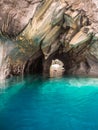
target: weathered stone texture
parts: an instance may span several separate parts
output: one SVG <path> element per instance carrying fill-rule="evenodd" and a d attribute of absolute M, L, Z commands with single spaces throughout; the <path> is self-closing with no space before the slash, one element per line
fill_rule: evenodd
<path fill-rule="evenodd" d="M 64 63 L 65 71 L 66 74 L 91 75 L 98 75 L 96 70 L 98 67 L 98 33 L 98 4 L 97 0 L 18 0 L 1 0 L 0 3 L 0 44 L 2 55 L 0 58 L 0 71 L 6 75 L 16 75 L 32 72 L 36 72 L 36 71 L 42 69 L 43 71 L 48 70 L 47 72 L 49 73 L 49 68 L 51 64 L 52 60 L 59 59 Z M 37 61 L 39 59 L 40 63 Z"/>

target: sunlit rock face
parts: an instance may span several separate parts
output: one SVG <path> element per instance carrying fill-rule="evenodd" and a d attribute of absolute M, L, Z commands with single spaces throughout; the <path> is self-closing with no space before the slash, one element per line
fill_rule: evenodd
<path fill-rule="evenodd" d="M 97 48 L 98 38 L 98 33 L 97 35 L 98 27 L 97 23 L 98 19 L 97 11 L 98 6 L 97 1 L 93 0 L 87 0 L 89 1 L 83 0 L 26 0 L 22 0 L 18 1 L 14 0 L 1 0 L 0 3 L 0 54 L 1 52 L 0 59 L 0 75 L 5 78 L 6 77 L 11 77 L 14 75 L 24 75 L 25 73 L 36 72 L 40 71 L 44 73 L 44 70 L 49 70 L 49 72 L 53 72 L 56 69 L 61 71 L 58 74 L 62 75 L 63 71 L 60 70 L 66 70 L 66 74 L 89 75 L 98 76 L 96 69 L 98 68 L 98 58 L 97 54 L 98 46 Z M 58 59 L 64 63 L 64 67 L 60 67 L 59 64 L 53 66 L 51 63 L 53 59 Z M 51 66 L 53 71 L 50 70 Z"/>
<path fill-rule="evenodd" d="M 57 59 L 53 60 L 52 59 L 52 63 L 50 67 L 50 77 L 59 77 L 63 75 L 65 70 L 64 71 L 64 66 L 63 62 Z"/>

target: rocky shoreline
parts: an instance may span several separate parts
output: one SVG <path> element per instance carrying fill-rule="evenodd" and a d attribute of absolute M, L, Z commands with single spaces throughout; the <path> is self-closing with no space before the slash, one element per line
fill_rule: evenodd
<path fill-rule="evenodd" d="M 0 62 L 0 75 L 5 78 L 10 77 L 16 75 L 22 75 L 38 73 L 49 74 L 50 72 L 50 68 L 52 61 L 57 59 L 61 61 L 64 65 L 65 72 L 63 73 L 66 75 L 70 74 L 71 75 L 96 76 L 98 76 L 98 33 L 97 35 L 98 28 L 97 17 L 98 11 L 97 13 L 98 7 L 97 0 L 87 0 L 89 1 L 83 0 L 29 0 L 31 1 L 26 0 L 22 0 L 20 5 L 20 1 L 12 0 L 8 1 L 6 0 L 2 0 L 0 3 L 0 49 L 1 53 Z"/>

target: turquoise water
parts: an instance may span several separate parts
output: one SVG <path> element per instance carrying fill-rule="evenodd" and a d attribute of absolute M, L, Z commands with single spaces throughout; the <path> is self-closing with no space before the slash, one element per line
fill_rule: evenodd
<path fill-rule="evenodd" d="M 54 78 L 52 79 L 39 77 L 37 76 L 31 76 L 29 77 L 24 79 L 20 78 L 20 77 L 0 82 L 0 130 L 98 130 L 98 79 L 96 78 L 86 78 L 72 77 Z"/>

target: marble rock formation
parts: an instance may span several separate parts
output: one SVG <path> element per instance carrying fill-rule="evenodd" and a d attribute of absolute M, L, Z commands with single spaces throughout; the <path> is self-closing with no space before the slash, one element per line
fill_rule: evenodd
<path fill-rule="evenodd" d="M 97 0 L 39 0 L 1 0 L 0 3 L 0 61 L 0 73 L 4 78 L 9 77 L 15 75 L 24 75 L 30 73 L 45 73 L 49 74 L 51 64 L 53 60 L 58 59 L 64 63 L 65 74 L 83 75 L 92 76 L 98 76 L 98 4 Z"/>

